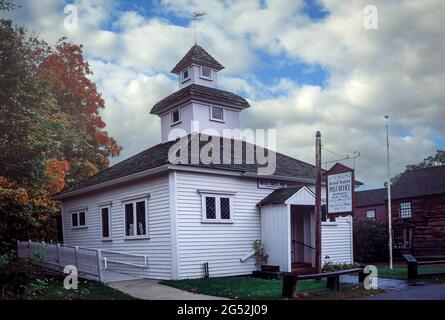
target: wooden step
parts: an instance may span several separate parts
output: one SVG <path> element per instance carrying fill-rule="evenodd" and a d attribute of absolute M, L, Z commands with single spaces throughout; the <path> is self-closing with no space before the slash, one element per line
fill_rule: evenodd
<path fill-rule="evenodd" d="M 309 267 L 305 267 L 303 268 L 292 268 L 292 272 L 293 272 L 299 275 L 303 275 L 312 274 L 316 273 L 316 272 L 315 268 Z"/>
<path fill-rule="evenodd" d="M 292 264 L 292 268 L 302 268 L 311 267 L 311 263 L 297 262 L 293 262 Z"/>

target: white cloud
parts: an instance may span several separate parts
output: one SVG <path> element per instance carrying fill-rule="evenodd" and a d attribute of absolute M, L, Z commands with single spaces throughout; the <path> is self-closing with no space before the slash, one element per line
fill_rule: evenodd
<path fill-rule="evenodd" d="M 356 162 L 358 178 L 376 185 L 385 180 L 385 140 L 383 115 L 390 114 L 391 124 L 392 170 L 395 174 L 407 164 L 419 161 L 439 148 L 430 137 L 445 139 L 443 124 L 445 117 L 445 66 L 443 59 L 445 40 L 441 26 L 445 18 L 445 2 L 440 0 L 410 1 L 373 1 L 379 13 L 379 30 L 369 31 L 363 28 L 363 8 L 370 3 L 364 0 L 346 1 L 323 0 L 319 2 L 329 14 L 325 19 L 312 21 L 300 12 L 304 1 L 287 0 L 265 1 L 229 1 L 165 0 L 158 4 L 158 10 L 187 19 L 198 8 L 208 14 L 198 26 L 198 43 L 204 47 L 227 68 L 220 73 L 219 83 L 224 89 L 245 93 L 253 107 L 242 113 L 243 127 L 263 128 L 276 127 L 279 135 L 278 149 L 309 162 L 313 162 L 315 130 L 321 130 L 325 147 L 341 154 L 351 153 L 357 149 L 362 154 Z M 73 41 L 84 44 L 85 53 L 95 72 L 94 79 L 105 98 L 107 108 L 103 113 L 109 131 L 125 148 L 122 159 L 159 141 L 159 119 L 149 115 L 149 106 L 176 89 L 177 84 L 168 72 L 193 43 L 193 28 L 173 24 L 158 17 L 146 18 L 133 11 L 118 11 L 108 0 L 95 1 L 76 1 L 80 11 L 79 29 L 68 34 Z M 21 11 L 14 14 L 17 21 L 28 25 L 47 40 L 54 41 L 68 32 L 63 29 L 63 1 L 46 0 L 37 2 L 23 2 Z M 291 77 L 277 78 L 275 82 L 255 77 L 255 69 L 262 64 L 261 57 L 264 53 L 275 56 L 277 66 L 286 63 L 306 63 L 309 69 L 315 65 L 322 65 L 329 75 L 323 86 L 301 84 Z M 324 152 L 325 160 L 335 159 L 334 155 Z M 110 32 L 107 23 L 113 27 Z"/>

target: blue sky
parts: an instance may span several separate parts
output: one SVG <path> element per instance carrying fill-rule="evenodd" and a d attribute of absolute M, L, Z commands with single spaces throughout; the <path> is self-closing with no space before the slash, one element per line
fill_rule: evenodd
<path fill-rule="evenodd" d="M 361 151 L 356 163 L 357 178 L 366 183 L 366 187 L 377 187 L 382 185 L 386 175 L 385 158 L 385 128 L 384 115 L 390 114 L 390 136 L 392 155 L 392 173 L 400 172 L 408 164 L 417 162 L 445 146 L 443 123 L 445 116 L 445 66 L 443 62 L 445 40 L 441 26 L 445 18 L 445 2 L 440 0 L 410 1 L 396 1 L 375 0 L 373 4 L 377 10 L 378 28 L 370 31 L 364 28 L 366 0 L 343 1 L 265 0 L 222 1 L 176 0 L 149 1 L 73 0 L 49 0 L 33 1 L 21 0 L 21 10 L 8 14 L 16 23 L 25 25 L 51 44 L 62 36 L 84 45 L 84 53 L 94 72 L 93 78 L 105 100 L 106 108 L 102 113 L 109 132 L 124 148 L 121 156 L 111 162 L 120 161 L 160 141 L 160 125 L 158 117 L 148 114 L 152 105 L 177 89 L 176 77 L 168 72 L 193 44 L 194 38 L 190 17 L 195 10 L 205 11 L 207 15 L 198 25 L 198 43 L 226 67 L 219 75 L 219 88 L 239 93 L 248 99 L 252 107 L 241 114 L 242 128 L 277 128 L 277 146 L 279 151 L 308 162 L 314 162 L 314 133 L 321 129 L 324 147 L 343 155 Z M 63 7 L 72 3 L 78 10 L 78 28 L 65 28 Z M 333 160 L 334 155 L 325 152 L 323 161 Z"/>

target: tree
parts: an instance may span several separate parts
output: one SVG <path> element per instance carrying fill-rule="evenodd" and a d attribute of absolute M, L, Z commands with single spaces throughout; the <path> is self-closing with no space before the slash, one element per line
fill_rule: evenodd
<path fill-rule="evenodd" d="M 435 155 L 427 157 L 422 161 L 416 164 L 408 165 L 406 167 L 405 172 L 418 169 L 427 168 L 445 165 L 445 150 L 437 150 Z M 393 184 L 397 182 L 403 174 L 403 172 L 398 174 L 391 179 L 391 183 Z"/>
<path fill-rule="evenodd" d="M 47 221 L 51 215 L 58 211 L 57 203 L 50 199 L 51 195 L 61 190 L 67 185 L 72 185 L 109 166 L 108 157 L 118 155 L 121 149 L 117 142 L 104 131 L 105 125 L 99 115 L 99 110 L 106 106 L 94 83 L 88 78 L 92 73 L 82 54 L 82 47 L 61 39 L 54 48 L 40 40 L 29 36 L 25 28 L 12 26 L 12 21 L 0 19 L 0 242 L 9 242 L 33 236 L 42 239 L 50 238 Z M 0 10 L 7 5 L 8 1 L 0 0 Z"/>

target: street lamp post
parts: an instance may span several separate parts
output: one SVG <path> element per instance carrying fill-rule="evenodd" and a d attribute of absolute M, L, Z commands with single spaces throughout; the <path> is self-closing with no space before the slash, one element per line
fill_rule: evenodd
<path fill-rule="evenodd" d="M 391 180 L 390 171 L 390 162 L 389 139 L 389 116 L 387 115 L 385 116 L 386 122 L 386 136 L 387 158 L 387 186 L 388 208 L 388 228 L 389 236 L 388 240 L 389 254 L 389 264 L 391 271 L 393 268 L 393 261 L 392 238 L 392 230 L 391 207 L 391 185 L 390 178 Z"/>

